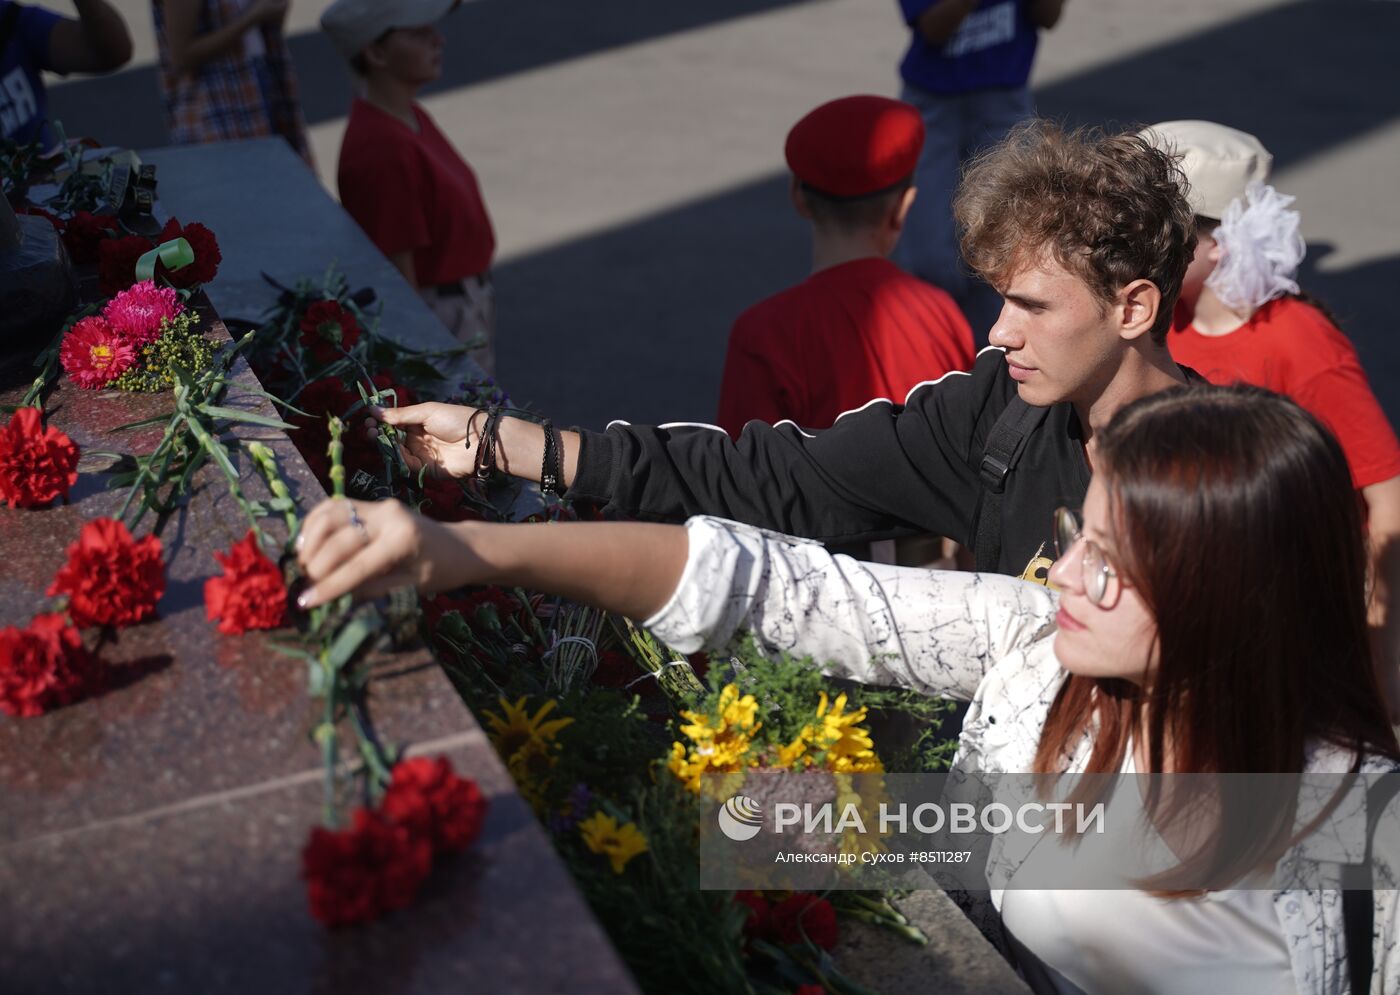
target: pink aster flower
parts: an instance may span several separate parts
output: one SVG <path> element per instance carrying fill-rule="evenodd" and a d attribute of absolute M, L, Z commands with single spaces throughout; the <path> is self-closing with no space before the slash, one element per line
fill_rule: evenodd
<path fill-rule="evenodd" d="M 114 296 L 104 309 L 103 316 L 119 336 L 137 348 L 160 338 L 162 322 L 181 314 L 184 308 L 175 289 L 167 287 L 157 287 L 153 281 L 142 281 Z"/>
<path fill-rule="evenodd" d="M 136 349 L 116 333 L 103 317 L 89 316 L 76 323 L 65 336 L 60 348 L 60 362 L 71 380 L 80 388 L 89 389 L 102 388 L 126 371 L 136 360 Z"/>

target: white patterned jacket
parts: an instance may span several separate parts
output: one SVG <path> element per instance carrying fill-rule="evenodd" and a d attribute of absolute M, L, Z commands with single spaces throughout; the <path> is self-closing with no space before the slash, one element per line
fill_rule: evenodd
<path fill-rule="evenodd" d="M 688 521 L 689 553 L 682 579 L 667 605 L 645 624 L 660 638 L 682 652 L 725 646 L 739 628 L 751 630 L 764 647 L 827 662 L 825 672 L 865 683 L 905 686 L 970 703 L 952 772 L 1029 772 L 1050 704 L 1066 674 L 1052 653 L 1057 596 L 1043 587 L 1002 576 L 900 568 L 831 555 L 820 545 L 713 518 L 697 517 Z M 1344 833 L 1330 833 L 1330 821 L 1285 853 L 1282 862 L 1305 887 L 1275 892 L 1273 901 L 1289 952 L 1299 995 L 1347 995 L 1350 991 L 1337 865 L 1361 861 L 1360 842 Z M 1400 993 L 1400 851 L 1391 835 L 1381 834 L 1376 843 L 1374 974 L 1371 995 Z M 1325 743 L 1309 751 L 1305 773 L 1345 773 L 1353 757 Z M 1002 892 L 994 884 L 1007 881 L 1015 867 L 988 866 L 991 902 L 998 908 Z M 1087 735 L 1072 754 L 1071 771 L 1083 770 L 1092 741 Z M 1359 785 L 1333 818 L 1366 807 Z M 1367 759 L 1361 771 L 1381 773 L 1395 768 L 1388 761 Z M 1387 822 L 1399 817 L 1399 798 L 1387 810 Z M 983 900 L 982 913 L 995 915 Z"/>

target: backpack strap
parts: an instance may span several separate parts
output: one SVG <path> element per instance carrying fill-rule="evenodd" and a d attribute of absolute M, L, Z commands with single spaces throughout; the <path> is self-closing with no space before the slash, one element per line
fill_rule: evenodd
<path fill-rule="evenodd" d="M 1370 991 L 1373 971 L 1374 911 L 1372 868 L 1372 851 L 1376 829 L 1382 813 L 1396 795 L 1400 793 L 1400 773 L 1393 772 L 1381 775 L 1367 791 L 1367 827 L 1363 862 L 1358 865 L 1347 865 L 1343 870 L 1343 890 L 1342 897 L 1344 929 L 1351 995 L 1365 995 Z"/>
<path fill-rule="evenodd" d="M 1018 394 L 1013 396 L 993 426 L 984 449 L 980 469 L 982 488 L 976 516 L 974 548 L 976 568 L 979 572 L 996 572 L 1001 552 L 1001 505 L 1007 478 L 1021 458 L 1030 436 L 1046 418 L 1049 409 L 1028 405 Z"/>

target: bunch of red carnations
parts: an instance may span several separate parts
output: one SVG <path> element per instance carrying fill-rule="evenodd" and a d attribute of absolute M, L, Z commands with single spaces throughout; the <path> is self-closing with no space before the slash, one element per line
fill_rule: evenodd
<path fill-rule="evenodd" d="M 457 776 L 447 758 L 412 758 L 395 765 L 389 786 L 376 809 L 356 808 L 347 830 L 314 829 L 302 853 L 302 875 L 306 882 L 311 915 L 329 926 L 344 926 L 367 922 L 411 904 L 429 875 L 435 857 L 462 851 L 479 836 L 489 803 L 473 780 Z"/>
<path fill-rule="evenodd" d="M 85 646 L 80 629 L 92 626 L 123 628 L 153 617 L 166 585 L 160 541 L 152 535 L 135 541 L 124 524 L 106 517 L 85 524 L 77 540 L 67 548 L 67 558 L 47 590 L 48 596 L 64 598 L 60 611 L 36 615 L 25 629 L 13 626 L 0 629 L 0 711 L 15 716 L 32 717 L 100 690 L 106 674 L 98 659 Z"/>
<path fill-rule="evenodd" d="M 154 275 L 160 283 L 183 289 L 192 289 L 214 280 L 222 259 L 217 239 L 212 231 L 200 223 L 182 225 L 177 218 L 169 219 L 160 233 L 153 239 L 139 235 L 120 237 L 115 229 L 99 229 L 100 223 L 86 222 L 78 226 L 76 217 L 67 223 L 67 228 L 78 228 L 81 234 L 69 241 L 71 254 L 87 257 L 89 247 L 95 245 L 101 293 L 107 296 L 116 294 L 137 282 L 136 266 L 141 257 L 159 246 L 182 237 L 192 249 L 193 261 L 177 269 L 168 269 L 163 262 L 157 262 Z M 78 238 L 83 239 L 81 247 L 74 252 Z"/>

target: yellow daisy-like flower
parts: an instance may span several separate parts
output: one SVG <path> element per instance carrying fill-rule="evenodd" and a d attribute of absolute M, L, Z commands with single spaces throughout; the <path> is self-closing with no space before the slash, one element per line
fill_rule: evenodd
<path fill-rule="evenodd" d="M 545 718 L 556 705 L 554 700 L 547 701 L 531 716 L 526 709 L 527 698 L 523 696 L 512 704 L 503 699 L 498 699 L 504 714 L 485 712 L 491 731 L 489 736 L 500 754 L 508 762 L 521 750 L 533 744 L 547 749 L 553 743 L 558 732 L 573 722 L 572 717 L 545 721 Z"/>
<path fill-rule="evenodd" d="M 688 722 L 679 728 L 693 743 L 689 748 L 681 742 L 674 742 L 667 767 L 693 792 L 701 791 L 701 775 L 708 773 L 731 773 L 742 769 L 753 747 L 752 735 L 763 725 L 757 721 L 757 701 L 750 695 L 740 696 L 737 685 L 731 684 L 722 689 L 715 710 L 717 717 L 685 709 L 680 715 Z"/>
<path fill-rule="evenodd" d="M 811 754 L 825 754 L 825 767 L 831 771 L 851 773 L 882 772 L 883 766 L 873 749 L 873 741 L 868 731 L 859 725 L 867 717 L 867 709 L 863 707 L 849 714 L 845 713 L 847 698 L 845 693 L 840 694 L 833 704 L 822 691 L 816 715 L 816 723 L 806 725 L 792 742 L 778 750 L 778 766 L 797 769 L 809 768 L 817 761 Z"/>
<path fill-rule="evenodd" d="M 615 874 L 621 874 L 629 861 L 636 856 L 648 850 L 648 842 L 632 821 L 620 826 L 614 818 L 600 811 L 581 823 L 579 828 L 584 843 L 591 852 L 606 855 Z"/>
<path fill-rule="evenodd" d="M 848 696 L 844 693 L 840 694 L 833 703 L 829 703 L 826 693 L 822 691 L 816 717 L 819 725 L 812 740 L 817 749 L 825 753 L 828 769 L 838 772 L 878 772 L 884 769 L 873 749 L 873 741 L 868 731 L 860 725 L 867 717 L 867 710 L 864 706 L 849 714 L 844 713 Z"/>

